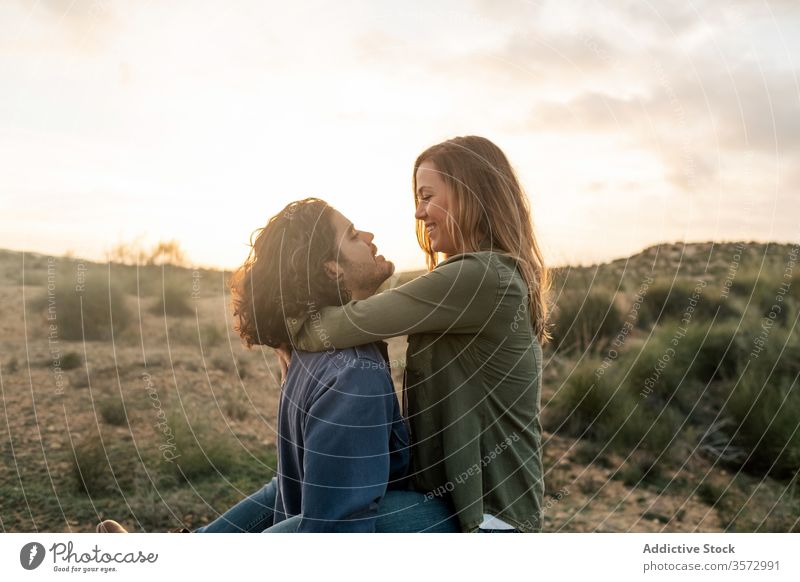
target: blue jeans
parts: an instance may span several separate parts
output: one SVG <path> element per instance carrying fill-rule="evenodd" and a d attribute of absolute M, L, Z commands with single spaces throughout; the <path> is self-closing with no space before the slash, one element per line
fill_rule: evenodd
<path fill-rule="evenodd" d="M 416 533 L 420 532 L 437 533 L 460 532 L 458 521 L 448 503 L 439 498 L 427 499 L 425 495 L 416 491 L 398 490 L 389 490 L 379 504 L 376 525 L 376 533 Z M 196 533 L 295 533 L 303 516 L 294 516 L 273 525 L 274 507 L 277 494 L 277 479 L 273 478 L 269 483 L 234 506 L 208 525 L 195 529 Z"/>

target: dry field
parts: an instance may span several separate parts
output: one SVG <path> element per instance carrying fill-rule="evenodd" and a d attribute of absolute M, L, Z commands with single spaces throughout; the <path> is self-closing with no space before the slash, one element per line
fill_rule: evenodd
<path fill-rule="evenodd" d="M 797 531 L 800 515 L 796 477 L 800 455 L 797 376 L 799 283 L 783 295 L 781 313 L 773 317 L 760 365 L 772 353 L 778 370 L 752 372 L 738 368 L 759 337 L 796 245 L 706 244 L 656 246 L 628 259 L 597 266 L 559 270 L 554 282 L 556 340 L 546 348 L 542 401 L 545 439 L 546 531 Z M 2 404 L 0 494 L 1 531 L 92 531 L 99 518 L 113 517 L 142 532 L 201 525 L 270 478 L 275 471 L 275 419 L 279 396 L 278 365 L 270 350 L 245 349 L 232 329 L 224 272 L 169 267 L 134 267 L 0 251 L 0 381 Z M 648 385 L 687 307 L 702 280 L 701 297 L 671 362 Z M 405 338 L 390 341 L 396 385 L 401 383 Z M 740 387 L 754 375 L 762 390 L 741 395 Z M 608 414 L 611 410 L 629 410 L 627 420 Z M 642 281 L 652 280 L 641 299 Z M 741 402 L 753 402 L 745 415 Z M 597 369 L 609 370 L 599 382 Z"/>

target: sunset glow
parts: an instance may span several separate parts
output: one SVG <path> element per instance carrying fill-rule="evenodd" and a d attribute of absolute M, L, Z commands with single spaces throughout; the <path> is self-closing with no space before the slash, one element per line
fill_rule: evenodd
<path fill-rule="evenodd" d="M 414 157 L 428 145 L 456 135 L 479 134 L 496 141 L 514 163 L 531 198 L 535 225 L 547 257 L 553 264 L 597 262 L 628 255 L 662 241 L 741 240 L 797 241 L 800 237 L 800 109 L 798 71 L 800 9 L 792 2 L 677 3 L 581 2 L 567 6 L 551 2 L 411 2 L 264 3 L 59 1 L 2 3 L 0 14 L 0 248 L 102 259 L 110 247 L 124 241 L 178 239 L 194 263 L 231 268 L 245 258 L 248 235 L 291 200 L 311 195 L 326 199 L 363 229 L 375 232 L 378 249 L 404 270 L 425 266 L 414 236 L 411 172 Z"/>

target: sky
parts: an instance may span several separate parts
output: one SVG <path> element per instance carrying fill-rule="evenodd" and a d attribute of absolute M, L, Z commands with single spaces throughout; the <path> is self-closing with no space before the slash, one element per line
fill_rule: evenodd
<path fill-rule="evenodd" d="M 115 244 L 134 241 L 144 246 L 177 238 L 194 265 L 234 268 L 247 256 L 249 234 L 292 200 L 315 195 L 334 205 L 360 228 L 375 233 L 378 250 L 404 270 L 425 267 L 415 239 L 411 174 L 415 157 L 428 146 L 457 135 L 480 134 L 499 144 L 514 165 L 530 198 L 537 237 L 549 264 L 590 264 L 627 256 L 664 241 L 800 241 L 800 5 L 794 0 L 669 1 L 353 1 L 317 2 L 225 1 L 4 0 L 0 5 L 0 248 L 103 259 Z"/>

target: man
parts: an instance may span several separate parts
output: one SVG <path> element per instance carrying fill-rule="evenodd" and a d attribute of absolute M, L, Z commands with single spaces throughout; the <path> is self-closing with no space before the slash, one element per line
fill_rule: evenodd
<path fill-rule="evenodd" d="M 404 487 L 409 463 L 409 441 L 391 379 L 384 342 L 317 353 L 295 351 L 283 385 L 278 416 L 278 477 L 197 532 L 334 532 L 374 532 L 379 503 L 388 489 Z M 343 215 L 319 199 L 311 198 L 291 203 L 261 229 L 252 243 L 249 257 L 233 277 L 231 284 L 236 328 L 248 347 L 257 344 L 277 348 L 290 344 L 286 320 L 314 314 L 321 308 L 371 296 L 394 271 L 394 265 L 376 252 L 372 233 L 358 230 Z M 125 530 L 111 519 L 100 524 L 97 531 L 118 532 Z"/>

